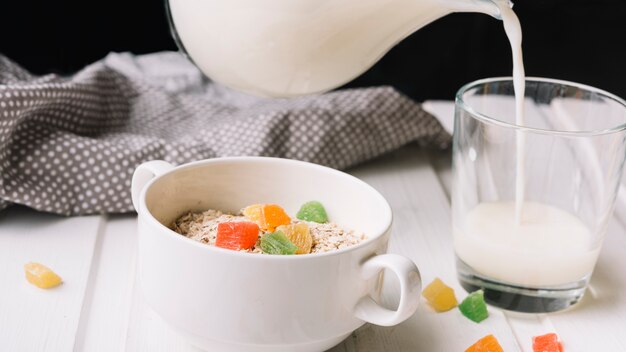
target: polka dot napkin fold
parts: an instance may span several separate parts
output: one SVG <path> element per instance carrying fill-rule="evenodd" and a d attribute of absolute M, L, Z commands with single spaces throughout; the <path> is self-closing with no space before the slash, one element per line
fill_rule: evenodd
<path fill-rule="evenodd" d="M 131 212 L 130 181 L 135 167 L 144 161 L 162 159 L 177 164 L 208 158 L 244 155 L 272 156 L 304 160 L 337 168 L 346 168 L 414 141 L 437 147 L 447 147 L 450 138 L 433 116 L 423 111 L 420 106 L 391 88 L 386 87 L 335 91 L 326 94 L 289 99 L 270 99 L 247 96 L 207 81 L 193 65 L 178 53 L 167 52 L 148 55 L 112 54 L 69 77 L 53 75 L 37 76 L 32 75 L 7 58 L 0 56 L 0 209 L 14 203 L 40 210 L 64 215 Z"/>

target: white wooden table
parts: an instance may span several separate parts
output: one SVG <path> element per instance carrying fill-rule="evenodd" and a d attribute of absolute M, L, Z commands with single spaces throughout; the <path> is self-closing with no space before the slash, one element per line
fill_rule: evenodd
<path fill-rule="evenodd" d="M 135 278 L 136 220 L 135 215 L 117 216 L 91 216 L 67 218 L 39 213 L 20 207 L 14 207 L 0 213 L 0 352 L 71 351 L 198 351 L 172 332 L 164 322 L 143 303 Z M 463 351 L 476 340 L 488 334 L 495 334 L 506 351 L 531 351 L 531 336 L 555 331 L 560 335 L 567 351 L 626 351 L 626 208 L 620 204 L 611 223 L 604 247 L 586 296 L 575 308 L 556 314 L 516 314 L 489 307 L 490 317 L 478 325 L 463 317 L 456 309 L 442 314 L 436 313 L 423 303 L 415 315 L 400 325 L 387 328 L 365 325 L 332 351 L 402 351 L 446 352 Z M 450 152 L 427 152 L 414 146 L 410 146 L 348 171 L 374 186 L 388 199 L 395 213 L 390 251 L 408 256 L 419 266 L 425 284 L 437 276 L 454 287 L 458 298 L 466 294 L 456 281 L 451 234 L 449 192 L 450 180 Z M 23 263 L 37 261 L 50 266 L 64 278 L 64 284 L 52 290 L 41 290 L 27 283 L 23 273 Z M 394 282 L 390 281 L 383 298 L 392 305 L 395 299 Z M 440 107 L 447 115 L 449 111 L 449 105 Z"/>

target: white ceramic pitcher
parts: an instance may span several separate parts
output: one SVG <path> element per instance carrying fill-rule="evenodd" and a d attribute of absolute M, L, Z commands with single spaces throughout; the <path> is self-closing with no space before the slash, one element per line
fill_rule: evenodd
<path fill-rule="evenodd" d="M 167 0 L 173 34 L 179 46 L 207 76 L 216 81 L 236 89 L 264 96 L 287 97 L 326 91 L 344 84 L 367 70 L 398 42 L 427 24 L 452 12 L 481 12 L 500 19 L 500 13 L 494 2 L 508 0 Z"/>

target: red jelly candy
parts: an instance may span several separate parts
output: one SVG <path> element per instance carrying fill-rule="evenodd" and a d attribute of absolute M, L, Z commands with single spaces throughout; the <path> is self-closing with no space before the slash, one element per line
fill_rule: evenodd
<path fill-rule="evenodd" d="M 252 222 L 225 222 L 218 224 L 215 246 L 235 250 L 249 249 L 253 247 L 258 240 L 259 232 L 259 226 Z"/>
<path fill-rule="evenodd" d="M 563 352 L 563 348 L 561 343 L 558 337 L 555 333 L 549 333 L 547 334 L 533 337 L 533 352 Z"/>

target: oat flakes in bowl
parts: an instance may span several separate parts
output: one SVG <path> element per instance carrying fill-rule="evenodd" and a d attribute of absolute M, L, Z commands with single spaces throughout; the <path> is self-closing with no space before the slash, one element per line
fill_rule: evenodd
<path fill-rule="evenodd" d="M 361 243 L 367 237 L 363 234 L 344 228 L 333 222 L 329 222 L 324 207 L 318 202 L 312 201 L 304 204 L 294 219 L 288 216 L 280 206 L 273 204 L 257 204 L 246 207 L 236 214 L 227 213 L 219 210 L 211 209 L 201 212 L 189 212 L 176 219 L 171 226 L 172 230 L 191 239 L 210 245 L 252 253 L 263 254 L 313 254 L 327 252 L 345 248 Z M 250 236 L 257 236 L 251 241 Z M 229 240 L 222 239 L 229 236 Z"/>

